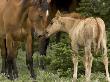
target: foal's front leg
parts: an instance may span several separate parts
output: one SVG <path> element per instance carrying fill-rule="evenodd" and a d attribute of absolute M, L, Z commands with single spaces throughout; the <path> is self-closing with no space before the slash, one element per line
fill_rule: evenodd
<path fill-rule="evenodd" d="M 73 52 L 72 56 L 72 60 L 74 65 L 74 70 L 73 77 L 73 81 L 71 82 L 77 82 L 77 77 L 78 65 L 78 55 L 77 57 L 78 53 L 78 46 L 75 44 L 71 43 L 72 50 Z"/>
<path fill-rule="evenodd" d="M 34 72 L 33 65 L 33 60 L 32 55 L 33 57 L 32 48 L 32 38 L 31 33 L 30 33 L 27 38 L 26 49 L 26 64 L 28 68 L 28 70 L 29 70 L 31 74 L 31 78 L 36 79 L 36 76 Z"/>
<path fill-rule="evenodd" d="M 84 62 L 85 70 L 85 74 L 86 82 L 90 82 L 91 71 L 93 58 L 91 51 L 91 46 L 88 44 L 85 48 L 85 54 L 84 59 L 85 57 Z"/>

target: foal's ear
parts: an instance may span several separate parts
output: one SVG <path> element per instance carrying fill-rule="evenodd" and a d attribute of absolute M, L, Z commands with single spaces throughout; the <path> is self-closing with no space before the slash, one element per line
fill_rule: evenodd
<path fill-rule="evenodd" d="M 56 14 L 57 19 L 58 18 L 61 17 L 61 14 L 59 10 L 58 10 Z"/>

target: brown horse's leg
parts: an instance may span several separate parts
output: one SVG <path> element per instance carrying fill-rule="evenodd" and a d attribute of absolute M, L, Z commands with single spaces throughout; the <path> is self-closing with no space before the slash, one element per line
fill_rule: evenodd
<path fill-rule="evenodd" d="M 13 75 L 14 69 L 15 66 L 17 70 L 16 63 L 16 54 L 15 53 L 17 52 L 15 52 L 13 44 L 14 42 L 10 34 L 7 34 L 6 36 L 6 40 L 7 54 L 7 67 L 8 77 L 11 81 L 12 80 L 14 79 Z M 18 75 L 17 73 L 16 75 Z"/>
<path fill-rule="evenodd" d="M 2 66 L 1 73 L 6 74 L 6 70 L 7 68 L 6 63 L 7 59 L 6 61 L 7 54 L 6 50 L 7 52 L 6 47 L 6 41 L 7 40 L 3 39 L 1 41 L 1 52 L 2 62 Z"/>
<path fill-rule="evenodd" d="M 13 77 L 14 79 L 18 78 L 18 72 L 16 64 L 17 52 L 18 44 L 20 43 L 16 42 L 13 42 L 13 47 L 15 48 L 13 48 L 15 56 L 16 56 L 14 60 L 13 61 L 12 70 L 13 68 Z"/>
<path fill-rule="evenodd" d="M 12 65 L 13 53 L 12 44 L 12 40 L 11 36 L 7 34 L 6 37 L 6 41 L 7 53 L 7 69 L 8 77 L 11 81 L 13 79 L 12 72 Z"/>
<path fill-rule="evenodd" d="M 33 57 L 32 48 L 32 38 L 31 33 L 30 33 L 27 38 L 26 49 L 26 62 L 29 72 L 30 70 L 31 76 L 33 79 L 36 79 L 36 76 L 34 72 L 33 65 L 33 60 L 32 55 Z"/>
<path fill-rule="evenodd" d="M 12 67 L 13 71 L 13 77 L 14 79 L 18 78 L 18 72 L 16 64 L 16 57 L 13 61 Z"/>
<path fill-rule="evenodd" d="M 43 36 L 39 38 L 39 52 L 41 56 L 40 63 L 41 68 L 44 69 L 46 68 L 45 64 L 45 60 L 44 57 L 46 56 L 46 52 L 49 41 L 49 38 L 47 38 L 44 36 Z"/>
<path fill-rule="evenodd" d="M 61 32 L 58 32 L 56 35 L 56 43 L 60 42 L 61 34 Z"/>

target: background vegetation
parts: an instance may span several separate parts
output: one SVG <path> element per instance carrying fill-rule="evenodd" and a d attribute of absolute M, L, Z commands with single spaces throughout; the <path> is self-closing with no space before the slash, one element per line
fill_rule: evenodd
<path fill-rule="evenodd" d="M 37 82 L 71 82 L 72 74 L 72 65 L 71 56 L 70 41 L 68 38 L 68 37 L 69 36 L 64 33 L 62 33 L 60 42 L 56 44 L 55 37 L 51 37 L 50 43 L 48 47 L 47 55 L 48 56 L 44 57 L 46 62 L 47 68 L 45 71 L 42 71 L 39 67 L 39 61 L 41 58 L 38 52 L 37 53 L 37 42 L 35 41 L 34 40 L 35 44 L 34 50 L 36 51 L 34 54 L 34 67 L 36 71 L 37 75 Z M 107 43 L 108 49 L 108 55 L 110 59 L 110 5 L 110 0 L 81 0 L 80 6 L 81 7 L 77 8 L 77 12 L 79 12 L 83 15 L 88 17 L 89 16 L 100 17 L 105 21 L 107 33 L 108 45 Z M 92 77 L 91 75 L 92 82 L 106 82 L 105 77 L 104 64 L 103 66 L 101 54 L 99 54 L 95 56 L 94 57 L 92 72 Z M 27 69 L 25 62 L 25 55 L 24 46 L 21 46 L 23 49 L 19 49 L 18 54 L 19 54 L 17 60 L 17 64 L 19 72 L 19 76 L 21 76 L 14 82 L 29 82 L 33 81 L 29 78 L 29 71 Z M 80 51 L 79 59 L 78 76 L 78 82 L 84 82 L 84 67 L 82 61 L 83 63 L 83 53 L 81 49 Z M 0 82 L 11 82 L 5 78 L 1 75 L 0 76 Z M 109 69 L 110 72 L 110 67 Z M 110 64 L 108 65 L 110 66 Z"/>

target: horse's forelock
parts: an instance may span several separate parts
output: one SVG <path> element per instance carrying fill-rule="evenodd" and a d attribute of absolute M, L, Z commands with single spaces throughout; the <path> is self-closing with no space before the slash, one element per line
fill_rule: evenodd
<path fill-rule="evenodd" d="M 46 15 L 48 18 L 49 14 L 49 10 L 46 11 Z"/>

